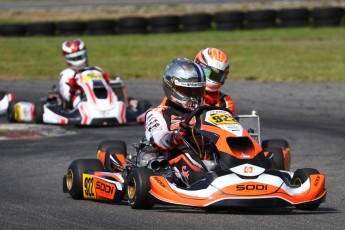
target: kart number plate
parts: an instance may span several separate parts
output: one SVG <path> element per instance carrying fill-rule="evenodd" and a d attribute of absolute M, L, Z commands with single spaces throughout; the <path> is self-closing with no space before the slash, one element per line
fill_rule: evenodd
<path fill-rule="evenodd" d="M 232 124 L 238 124 L 238 123 L 230 114 L 226 113 L 213 113 L 215 114 L 210 114 L 208 118 L 206 119 L 210 122 L 216 125 L 222 125 L 227 124 L 225 125 Z"/>
<path fill-rule="evenodd" d="M 96 193 L 94 183 L 94 177 L 91 175 L 83 174 L 83 194 L 85 199 L 96 199 Z"/>
<path fill-rule="evenodd" d="M 90 73 L 86 75 L 84 75 L 82 79 L 83 83 L 85 83 L 91 80 L 101 80 L 103 79 L 101 75 L 100 74 Z"/>

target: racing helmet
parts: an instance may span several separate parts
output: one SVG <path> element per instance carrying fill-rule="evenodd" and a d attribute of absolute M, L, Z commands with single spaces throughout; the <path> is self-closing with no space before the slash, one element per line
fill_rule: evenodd
<path fill-rule="evenodd" d="M 171 101 L 177 105 L 187 110 L 191 111 L 195 109 L 196 107 L 202 103 L 205 93 L 205 89 L 206 83 L 204 74 L 200 66 L 191 60 L 179 58 L 174 60 L 168 64 L 165 71 L 163 75 L 163 89 L 166 97 Z"/>
<path fill-rule="evenodd" d="M 226 54 L 220 50 L 216 48 L 204 48 L 197 54 L 194 60 L 197 63 L 201 66 L 204 72 L 206 79 L 206 90 L 210 92 L 214 92 L 218 91 L 228 76 L 230 63 Z"/>
<path fill-rule="evenodd" d="M 71 69 L 81 69 L 87 66 L 87 60 L 88 62 L 87 55 L 87 49 L 84 42 L 82 40 L 78 39 L 71 39 L 73 40 L 68 40 L 62 43 L 62 50 L 65 61 Z"/>

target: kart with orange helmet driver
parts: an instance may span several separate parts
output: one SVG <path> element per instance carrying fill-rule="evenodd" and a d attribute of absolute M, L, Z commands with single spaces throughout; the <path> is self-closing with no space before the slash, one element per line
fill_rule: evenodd
<path fill-rule="evenodd" d="M 152 209 L 157 202 L 210 209 L 269 208 L 294 207 L 301 210 L 313 210 L 318 208 L 321 203 L 325 202 L 326 195 L 325 180 L 325 175 L 312 168 L 301 168 L 294 171 L 289 171 L 290 154 L 285 140 L 266 140 L 258 143 L 258 116 L 254 114 L 237 118 L 232 116 L 231 112 L 227 109 L 209 106 L 201 106 L 192 112 L 185 122 L 189 125 L 190 131 L 187 136 L 181 136 L 177 129 L 175 133 L 183 141 L 182 148 L 187 148 L 201 158 L 207 171 L 206 176 L 192 184 L 188 184 L 173 168 L 168 160 L 162 156 L 156 158 L 144 157 L 139 153 L 144 149 L 150 148 L 154 151 L 154 147 L 144 140 L 134 145 L 137 155 L 131 158 L 127 151 L 126 143 L 122 140 L 104 141 L 99 144 L 97 151 L 97 159 L 78 159 L 73 161 L 68 168 L 67 173 L 63 178 L 63 191 L 70 194 L 74 199 L 89 199 L 103 201 L 110 201 L 116 203 L 126 200 L 133 209 Z M 106 154 L 111 154 L 112 158 L 107 158 Z M 191 125 L 192 118 L 197 121 Z M 276 148 L 281 151 L 270 151 Z M 106 170 L 111 166 L 113 170 Z M 249 123 L 257 124 L 253 126 Z"/>
<path fill-rule="evenodd" d="M 65 125 L 97 126 L 106 125 L 119 125 L 131 122 L 143 123 L 144 119 L 144 113 L 151 105 L 147 100 L 138 100 L 128 97 L 126 86 L 120 77 L 110 79 L 108 84 L 100 73 L 92 67 L 87 67 L 75 73 L 77 81 L 78 87 L 82 100 L 76 107 L 71 108 L 63 101 L 61 96 L 54 86 L 47 97 L 42 98 L 40 102 L 36 103 L 24 101 L 15 102 L 13 101 L 9 103 L 7 115 L 9 122 L 29 122 Z"/>

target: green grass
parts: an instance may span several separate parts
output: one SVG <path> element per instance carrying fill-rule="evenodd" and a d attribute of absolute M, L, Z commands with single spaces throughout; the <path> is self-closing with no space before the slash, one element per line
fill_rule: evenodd
<path fill-rule="evenodd" d="M 177 57 L 184 57 L 192 59 L 199 50 L 205 47 L 216 47 L 221 49 L 229 55 L 231 62 L 231 68 L 230 79 L 239 80 L 282 81 L 345 81 L 345 27 L 338 28 L 317 28 L 250 30 L 228 31 L 230 32 L 213 31 L 190 33 L 135 35 L 89 36 L 80 36 L 86 42 L 89 52 L 89 64 L 100 66 L 112 76 L 119 75 L 127 79 L 160 79 L 167 63 Z M 61 43 L 70 37 L 0 37 L 0 79 L 58 79 L 58 74 L 65 66 L 61 52 Z"/>

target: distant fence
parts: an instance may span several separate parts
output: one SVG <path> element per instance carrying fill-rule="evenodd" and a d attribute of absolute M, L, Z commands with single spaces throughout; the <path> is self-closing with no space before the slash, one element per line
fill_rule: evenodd
<path fill-rule="evenodd" d="M 42 36 L 95 35 L 128 34 L 138 34 L 161 33 L 184 32 L 202 31 L 212 29 L 226 31 L 248 29 L 280 28 L 295 27 L 305 27 L 309 26 L 314 27 L 337 26 L 341 26 L 344 19 L 344 15 L 345 9 L 341 7 L 328 7 L 326 8 L 315 8 L 310 10 L 305 8 L 299 8 L 276 10 L 266 9 L 268 10 L 238 11 L 227 11 L 217 12 L 213 14 L 205 13 L 197 13 L 181 15 L 169 15 L 148 17 L 137 16 L 125 17 L 114 20 L 110 19 L 83 21 L 40 22 L 36 23 L 23 24 L 18 23 L 14 24 L 4 24 L 0 25 L 0 36 Z"/>

